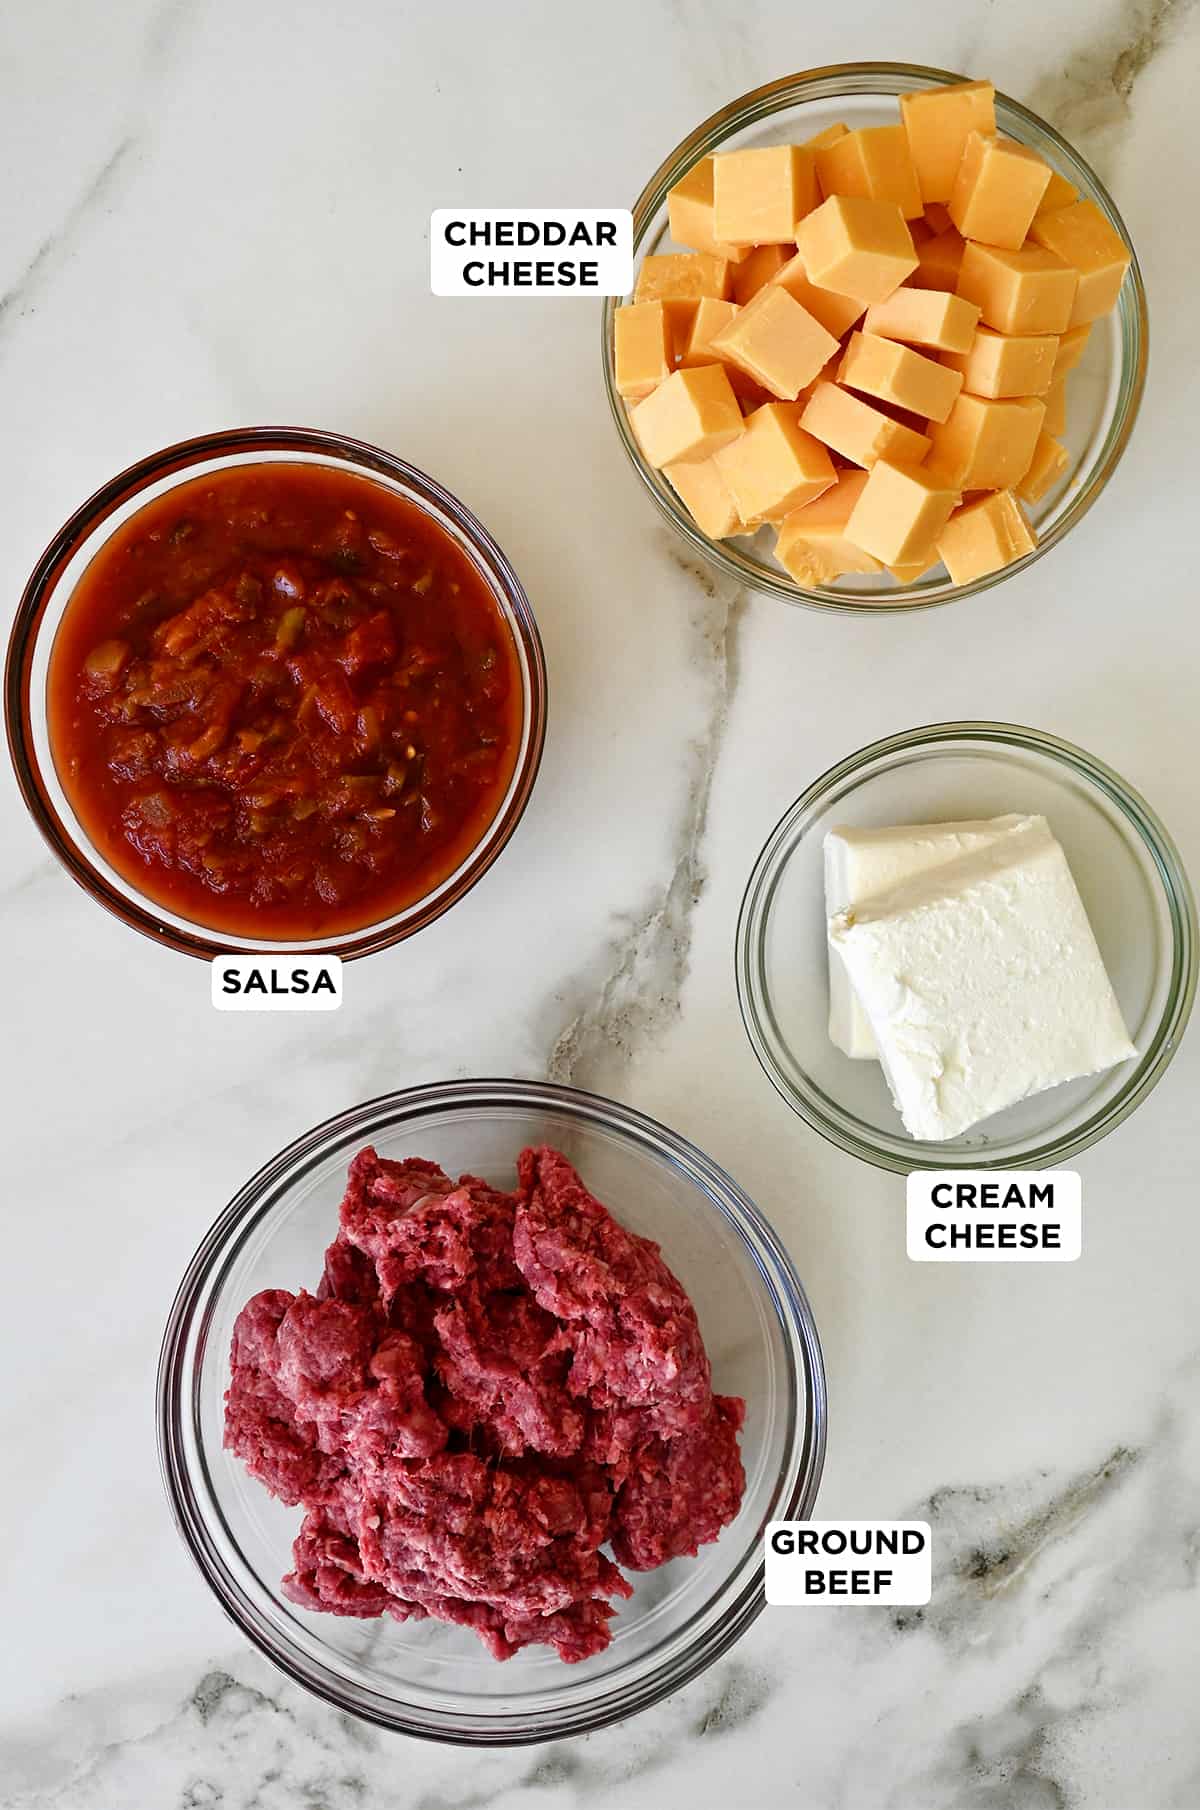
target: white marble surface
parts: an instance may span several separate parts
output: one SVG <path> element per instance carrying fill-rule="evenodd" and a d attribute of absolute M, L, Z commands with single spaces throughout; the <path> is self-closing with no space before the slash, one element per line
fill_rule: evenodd
<path fill-rule="evenodd" d="M 1093 1810 L 1200 1806 L 1200 1253 L 1195 1150 L 1198 1034 L 1139 1117 L 1084 1159 L 1085 1258 L 1074 1268 L 913 1267 L 903 1256 L 902 1185 L 823 1146 L 772 1094 L 743 1037 L 731 980 L 734 918 L 750 863 L 779 813 L 817 771 L 870 738 L 932 718 L 992 715 L 1042 726 L 1089 746 L 1145 791 L 1200 871 L 1194 576 L 1200 165 L 1192 152 L 1200 18 L 1181 0 L 960 1 L 862 0 L 853 9 L 787 0 L 410 5 L 394 0 L 114 0 L 10 0 L 1 17 L 0 560 L 10 603 L 44 540 L 78 500 L 118 467 L 169 439 L 233 423 L 280 419 L 333 426 L 392 447 L 450 484 L 490 523 L 524 577 L 548 643 L 554 715 L 543 775 L 519 837 L 486 882 L 436 928 L 352 972 L 337 1020 L 214 1016 L 203 971 L 108 922 L 56 869 L 7 785 L 1 788 L 8 1144 L 4 1310 L 2 1803 L 12 1810 L 627 1810 L 687 1804 L 697 1810 Z M 925 1615 L 768 1611 L 732 1656 L 657 1711 L 584 1741 L 482 1756 L 393 1739 L 340 1718 L 277 1677 L 225 1622 L 177 1540 L 160 1493 L 150 1408 L 160 1330 L 175 1282 L 204 1228 L 245 1176 L 293 1135 L 344 1104 L 418 1080 L 484 1072 L 564 1076 L 630 1100 L 692 1135 L 740 1177 L 788 1238 L 824 1333 L 833 1419 L 821 1510 L 830 1515 L 929 1514 L 938 1539 L 935 1599 Z M 794 68 L 866 57 L 901 57 L 989 75 L 1076 137 L 1109 179 L 1141 248 L 1155 349 L 1143 420 L 1109 496 L 1057 555 L 966 607 L 890 621 L 834 620 L 723 592 L 687 565 L 628 470 L 605 413 L 592 304 L 434 302 L 427 291 L 425 227 L 434 204 L 627 201 L 683 132 L 734 93 Z"/>

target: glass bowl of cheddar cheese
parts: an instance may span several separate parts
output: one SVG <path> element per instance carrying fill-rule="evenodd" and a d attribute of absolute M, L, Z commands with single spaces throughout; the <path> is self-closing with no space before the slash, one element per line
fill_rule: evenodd
<path fill-rule="evenodd" d="M 1094 755 L 1044 732 L 1014 724 L 964 721 L 927 725 L 887 737 L 848 756 L 812 782 L 779 821 L 758 857 L 743 900 L 737 935 L 737 981 L 743 1020 L 756 1056 L 781 1097 L 813 1128 L 848 1153 L 892 1171 L 971 1168 L 1048 1168 L 1067 1161 L 1125 1121 L 1160 1080 L 1182 1040 L 1195 995 L 1198 953 L 1196 906 L 1178 850 L 1146 800 Z M 1053 1085 L 1045 1068 L 1023 1097 L 1015 1087 L 1002 1111 L 987 1108 L 957 1135 L 910 1136 L 876 1050 L 840 1023 L 837 963 L 831 944 L 840 905 L 852 904 L 860 921 L 923 912 L 935 973 L 954 987 L 952 1037 L 937 1037 L 938 996 L 909 941 L 888 1003 L 902 1055 L 939 1050 L 946 1066 L 931 1069 L 930 1097 L 952 1101 L 964 1078 L 995 1074 L 995 1051 L 1013 1032 L 1013 1013 L 998 1021 L 991 1009 L 998 944 L 961 910 L 954 923 L 925 911 L 929 896 L 967 897 L 964 877 L 1001 938 L 999 988 L 1017 1010 L 1017 1036 L 1036 1040 L 1022 1055 L 1031 1077 L 1055 1038 L 1080 1059 Z M 994 866 L 976 853 L 985 838 L 1019 831 L 1023 846 L 1048 831 L 1061 850 L 1085 920 L 1061 913 L 1044 864 L 1028 875 L 1045 899 L 1044 938 L 1023 944 L 1009 936 L 1010 902 L 1019 893 L 1015 839 Z M 1104 1013 L 1096 992 L 1080 984 L 1090 946 L 1125 1046 L 1088 1061 Z M 860 848 L 872 838 L 919 838 L 925 848 L 914 861 L 883 848 L 874 859 L 874 898 Z M 830 846 L 858 841 L 858 868 L 839 867 Z M 954 847 L 938 852 L 936 837 L 951 837 Z"/>
<path fill-rule="evenodd" d="M 622 444 L 656 505 L 692 548 L 732 580 L 799 605 L 845 611 L 924 608 L 976 593 L 1023 567 L 1061 541 L 1100 495 L 1129 440 L 1144 386 L 1148 347 L 1146 297 L 1133 246 L 1116 206 L 1086 162 L 1047 122 L 986 84 L 928 67 L 883 63 L 828 67 L 784 78 L 739 97 L 695 129 L 654 172 L 633 209 L 636 286 L 631 301 L 664 301 L 664 363 L 659 365 L 653 316 L 619 318 L 631 302 L 604 303 L 603 362 L 609 402 Z M 712 160 L 733 152 L 809 144 L 810 174 L 795 177 L 801 210 L 834 194 L 898 195 L 918 267 L 895 266 L 901 301 L 927 318 L 910 330 L 886 296 L 887 313 L 819 286 L 812 356 L 829 360 L 814 375 L 764 386 L 752 352 L 754 374 L 714 339 L 754 302 L 762 329 L 766 289 L 782 287 L 811 314 L 818 230 L 777 244 L 782 225 L 745 164 L 749 231 L 765 234 L 752 250 L 715 239 Z M 690 444 L 659 468 L 660 448 L 634 417 L 647 394 L 717 359 L 723 364 L 744 417 L 775 404 L 734 456 L 749 482 L 729 485 L 730 453 L 698 458 Z M 847 551 L 842 529 L 871 476 L 868 461 L 936 470 L 937 484 L 879 474 L 868 550 Z M 965 278 L 958 260 L 963 242 L 940 195 L 953 189 L 973 129 L 975 163 L 949 205 L 979 236 Z M 990 241 L 1021 230 L 1035 159 L 1052 171 L 1018 253 Z M 954 382 L 926 369 L 926 362 L 964 378 L 947 423 L 931 423 L 919 405 L 928 386 L 940 397 Z M 1071 257 L 1086 271 L 1069 313 L 1059 316 L 1049 291 Z M 939 299 L 957 290 L 984 309 L 973 331 L 968 313 L 943 323 Z M 1026 266 L 1045 289 L 1051 318 L 1022 314 Z M 955 493 L 955 519 L 946 533 L 953 578 L 936 547 L 948 498 L 923 494 L 938 487 Z M 707 252 L 707 273 L 645 260 Z M 796 430 L 819 384 L 823 389 L 798 451 Z M 895 518 L 907 509 L 918 540 L 930 523 L 929 544 L 918 547 Z M 735 182 L 728 176 L 721 197 L 729 222 Z M 814 426 L 831 437 L 814 452 L 806 443 Z M 1018 444 L 1037 448 L 1018 477 Z M 704 417 L 712 394 L 685 398 Z M 909 205 L 902 193 L 916 175 L 916 197 Z M 986 447 L 1004 440 L 996 466 Z M 966 354 L 932 342 L 968 343 Z M 916 410 L 895 402 L 911 392 Z M 798 315 L 782 325 L 795 337 Z"/>

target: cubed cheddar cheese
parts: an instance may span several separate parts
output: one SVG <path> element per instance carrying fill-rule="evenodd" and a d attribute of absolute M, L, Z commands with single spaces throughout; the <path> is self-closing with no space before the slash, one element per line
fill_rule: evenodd
<path fill-rule="evenodd" d="M 863 332 L 929 349 L 951 353 L 964 353 L 970 348 L 979 317 L 979 307 L 955 294 L 901 285 L 887 300 L 870 307 L 863 322 Z"/>
<path fill-rule="evenodd" d="M 619 394 L 628 400 L 637 401 L 646 396 L 672 373 L 674 356 L 670 325 L 663 302 L 658 301 L 631 304 L 618 308 L 614 318 L 614 353 L 615 381 Z"/>
<path fill-rule="evenodd" d="M 957 293 L 978 304 L 984 324 L 1004 333 L 1062 334 L 1070 324 L 1079 273 L 1060 257 L 1040 245 L 1027 243 L 1016 251 L 969 241 L 965 244 L 958 274 Z"/>
<path fill-rule="evenodd" d="M 881 563 L 850 540 L 846 533 L 846 524 L 866 482 L 866 472 L 841 473 L 835 484 L 812 502 L 788 514 L 780 523 L 775 549 L 776 557 L 797 583 L 808 588 L 830 584 L 846 574 L 873 574 L 882 571 Z"/>
<path fill-rule="evenodd" d="M 1051 175 L 1049 166 L 1027 147 L 995 134 L 986 135 L 973 131 L 968 136 L 948 206 L 953 223 L 964 237 L 1016 251 L 1024 242 Z"/>
<path fill-rule="evenodd" d="M 811 282 L 868 305 L 885 299 L 917 266 L 917 254 L 900 208 L 893 202 L 853 196 L 832 196 L 800 222 L 796 230 L 797 247 Z"/>
<path fill-rule="evenodd" d="M 1065 473 L 1069 463 L 1068 449 L 1044 429 L 1039 435 L 1030 466 L 1016 487 L 1017 493 L 1024 501 L 1032 503 L 1039 501 Z"/>
<path fill-rule="evenodd" d="M 1057 437 L 1066 433 L 1066 378 L 1058 377 L 1052 383 L 1046 394 L 1044 427 L 1046 432 Z"/>
<path fill-rule="evenodd" d="M 719 365 L 677 370 L 633 408 L 630 424 L 646 459 L 652 465 L 660 468 L 678 461 L 706 459 L 740 436 L 745 424 L 726 371 Z"/>
<path fill-rule="evenodd" d="M 839 338 L 860 319 L 864 311 L 865 303 L 818 286 L 809 281 L 802 253 L 798 252 L 770 279 L 783 287 L 834 337 Z"/>
<path fill-rule="evenodd" d="M 866 127 L 844 133 L 832 143 L 816 150 L 816 165 L 821 191 L 826 198 L 835 195 L 855 196 L 895 202 L 906 219 L 918 219 L 924 207 L 903 124 L 889 126 Z"/>
<path fill-rule="evenodd" d="M 715 338 L 714 345 L 722 360 L 733 364 L 779 399 L 793 401 L 837 350 L 837 341 L 781 286 L 768 283 Z"/>
<path fill-rule="evenodd" d="M 984 397 L 1001 398 L 1045 395 L 1053 379 L 1059 340 L 1055 335 L 1004 335 L 982 325 L 975 333 L 969 350 L 964 354 L 946 354 L 942 362 L 962 373 L 965 391 Z"/>
<path fill-rule="evenodd" d="M 801 415 L 801 424 L 804 429 L 843 457 L 862 467 L 869 467 L 881 458 L 900 463 L 919 464 L 931 447 L 929 437 L 904 425 L 834 382 L 821 382 L 816 385 Z"/>
<path fill-rule="evenodd" d="M 924 220 L 932 235 L 937 236 L 947 231 L 953 225 L 947 205 L 942 202 L 926 202 L 924 209 Z"/>
<path fill-rule="evenodd" d="M 713 343 L 716 336 L 735 319 L 739 311 L 736 303 L 706 296 L 696 304 L 687 334 L 679 355 L 681 364 L 686 368 L 721 363 L 720 354 L 715 351 Z"/>
<path fill-rule="evenodd" d="M 936 542 L 936 548 L 954 584 L 965 584 L 1006 566 L 1036 549 L 1036 538 L 1012 492 L 1005 489 L 968 503 L 954 512 Z"/>
<path fill-rule="evenodd" d="M 1072 327 L 1090 323 L 1114 308 L 1132 258 L 1124 240 L 1093 201 L 1081 200 L 1037 218 L 1030 231 L 1035 242 L 1079 272 L 1079 281 L 1068 326 Z"/>
<path fill-rule="evenodd" d="M 856 330 L 850 337 L 839 371 L 839 382 L 936 422 L 945 422 L 962 387 L 962 375 L 898 342 Z"/>
<path fill-rule="evenodd" d="M 790 244 L 762 244 L 750 251 L 744 261 L 733 269 L 731 279 L 734 299 L 742 305 L 750 301 L 766 283 L 779 274 L 795 255 L 795 246 Z"/>
<path fill-rule="evenodd" d="M 948 203 L 968 136 L 973 131 L 988 134 L 995 132 L 994 87 L 990 82 L 972 81 L 901 94 L 900 99 L 901 116 L 924 202 Z"/>
<path fill-rule="evenodd" d="M 922 289 L 952 292 L 956 291 L 965 242 L 957 230 L 952 225 L 917 248 L 918 266 L 909 280 L 911 286 Z"/>
<path fill-rule="evenodd" d="M 846 532 L 849 539 L 889 567 L 914 565 L 924 558 L 926 567 L 932 563 L 934 545 L 960 499 L 958 488 L 922 466 L 897 464 L 881 460 L 872 467 L 847 523 Z"/>
<path fill-rule="evenodd" d="M 995 400 L 962 393 L 945 423 L 930 427 L 933 444 L 926 463 L 962 491 L 1002 489 L 1016 486 L 1028 471 L 1046 415 L 1045 403 L 1036 398 Z"/>
<path fill-rule="evenodd" d="M 713 158 L 709 156 L 699 160 L 668 192 L 667 203 L 671 236 L 679 244 L 713 255 L 734 264 L 747 256 L 747 249 L 718 241 L 713 230 Z"/>
<path fill-rule="evenodd" d="M 734 500 L 741 519 L 748 524 L 777 519 L 817 497 L 836 482 L 836 472 L 825 446 L 802 429 L 794 404 L 768 403 L 747 417 L 743 434 L 716 455 L 715 463 Z"/>
<path fill-rule="evenodd" d="M 663 475 L 674 489 L 702 532 L 714 540 L 745 532 L 745 527 L 733 498 L 716 463 L 715 456 L 701 461 L 670 463 L 663 468 Z"/>
<path fill-rule="evenodd" d="M 648 254 L 642 261 L 634 291 L 634 301 L 668 300 L 695 301 L 706 295 L 728 300 L 731 295 L 730 264 L 709 252 Z"/>
<path fill-rule="evenodd" d="M 1052 171 L 1050 179 L 1038 208 L 1036 217 L 1066 207 L 1078 199 L 1078 190 L 1070 181 L 1056 171 Z"/>
<path fill-rule="evenodd" d="M 814 157 L 810 148 L 794 145 L 742 149 L 719 154 L 714 159 L 714 229 L 717 239 L 749 247 L 792 240 L 796 223 L 816 206 L 818 197 Z"/>
<path fill-rule="evenodd" d="M 847 135 L 849 129 L 844 122 L 834 122 L 830 126 L 815 134 L 803 142 L 804 147 L 813 155 Z"/>
<path fill-rule="evenodd" d="M 1091 332 L 1091 323 L 1086 323 L 1069 329 L 1059 338 L 1053 375 L 1053 382 L 1064 377 L 1078 365 L 1084 354 Z"/>

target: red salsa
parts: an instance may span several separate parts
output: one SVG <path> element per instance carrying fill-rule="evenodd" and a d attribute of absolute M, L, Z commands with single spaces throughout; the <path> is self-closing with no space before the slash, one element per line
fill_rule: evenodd
<path fill-rule="evenodd" d="M 453 872 L 487 831 L 512 777 L 522 725 L 522 685 L 512 633 L 483 577 L 450 535 L 415 506 L 371 479 L 319 465 L 276 463 L 236 467 L 182 485 L 145 506 L 116 530 L 85 571 L 67 607 L 53 647 L 48 680 L 49 732 L 59 778 L 84 829 L 112 867 L 149 899 L 188 919 L 229 935 L 287 942 L 348 932 L 386 918 L 425 896 Z"/>

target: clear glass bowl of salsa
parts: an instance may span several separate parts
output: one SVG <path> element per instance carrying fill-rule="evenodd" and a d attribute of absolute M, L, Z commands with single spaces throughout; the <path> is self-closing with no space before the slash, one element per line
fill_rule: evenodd
<path fill-rule="evenodd" d="M 533 787 L 546 731 L 546 671 L 538 629 L 519 579 L 480 521 L 430 477 L 380 449 L 319 430 L 261 427 L 204 436 L 158 452 L 118 475 L 70 517 L 39 560 L 18 609 L 7 658 L 6 709 L 10 751 L 24 799 L 55 854 L 93 897 L 134 928 L 194 956 L 263 948 L 321 949 L 352 959 L 406 937 L 441 915 L 483 875 L 513 832 Z"/>

